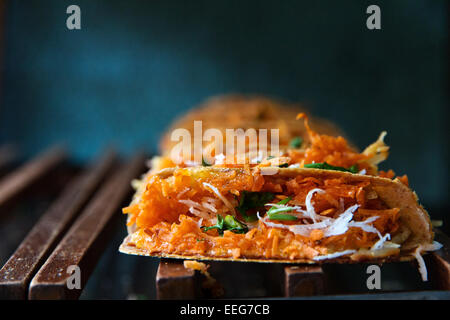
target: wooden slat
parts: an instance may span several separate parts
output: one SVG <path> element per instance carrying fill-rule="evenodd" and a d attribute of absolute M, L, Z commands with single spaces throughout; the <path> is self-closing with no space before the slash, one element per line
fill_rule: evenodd
<path fill-rule="evenodd" d="M 120 167 L 116 172 L 95 195 L 41 268 L 31 282 L 29 290 L 29 299 L 74 299 L 78 298 L 84 285 L 87 281 L 102 252 L 103 243 L 106 238 L 104 232 L 108 223 L 114 215 L 120 215 L 120 206 L 131 191 L 130 181 L 138 176 L 143 171 L 145 157 L 140 153 L 128 163 Z M 71 275 L 67 273 L 69 266 L 78 266 L 81 271 L 81 289 L 68 289 L 67 281 Z"/>
<path fill-rule="evenodd" d="M 0 299 L 25 299 L 27 295 L 28 287 L 31 278 L 44 261 L 57 242 L 68 228 L 73 220 L 89 199 L 92 194 L 113 164 L 115 159 L 115 152 L 109 151 L 90 165 L 90 168 L 68 185 L 61 195 L 35 225 L 14 253 L 0 271 Z"/>
<path fill-rule="evenodd" d="M 34 182 L 40 178 L 62 161 L 65 157 L 65 153 L 63 149 L 59 147 L 54 147 L 39 155 L 16 170 L 3 177 L 0 181 L 0 207 L 19 194 L 32 184 Z"/>
<path fill-rule="evenodd" d="M 436 235 L 436 240 L 443 245 L 443 248 L 440 250 L 431 254 L 431 259 L 432 265 L 430 269 L 430 279 L 433 283 L 436 289 L 443 290 L 450 290 L 450 239 L 440 230 L 434 230 Z"/>
<path fill-rule="evenodd" d="M 157 299 L 194 299 L 196 296 L 196 289 L 195 272 L 194 270 L 185 268 L 182 261 L 170 259 L 161 259 L 156 276 Z"/>
<path fill-rule="evenodd" d="M 325 288 L 325 276 L 323 271 L 320 266 L 286 266 L 285 269 L 285 297 L 304 296 L 309 296 L 320 295 L 324 294 Z"/>

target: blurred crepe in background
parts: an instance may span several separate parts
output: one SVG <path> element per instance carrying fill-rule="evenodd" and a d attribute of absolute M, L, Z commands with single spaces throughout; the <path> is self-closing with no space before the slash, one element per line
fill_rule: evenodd
<path fill-rule="evenodd" d="M 212 97 L 178 118 L 165 133 L 160 141 L 160 155 L 169 156 L 172 148 L 180 142 L 171 138 L 173 131 L 182 128 L 189 131 L 193 142 L 195 121 L 201 121 L 202 135 L 208 129 L 217 129 L 222 133 L 224 146 L 226 138 L 226 129 L 241 129 L 245 131 L 249 129 L 267 129 L 268 136 L 266 141 L 270 144 L 271 134 L 270 129 L 279 129 L 279 146 L 281 150 L 292 146 L 296 138 L 298 144 L 309 143 L 309 137 L 302 121 L 296 120 L 297 113 L 303 113 L 310 114 L 306 107 L 298 103 L 292 103 L 259 95 L 249 95 L 231 94 Z M 334 136 L 344 136 L 343 131 L 332 122 L 309 115 L 311 127 L 318 133 Z M 203 140 L 203 149 L 212 142 Z"/>

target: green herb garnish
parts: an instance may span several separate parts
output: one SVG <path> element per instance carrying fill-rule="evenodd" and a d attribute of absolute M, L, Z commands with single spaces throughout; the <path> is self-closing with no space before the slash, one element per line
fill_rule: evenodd
<path fill-rule="evenodd" d="M 350 172 L 354 173 L 358 173 L 359 171 L 358 165 L 356 164 L 354 165 L 352 165 L 349 169 Z"/>
<path fill-rule="evenodd" d="M 289 167 L 289 164 L 287 163 L 285 163 L 278 166 L 281 168 L 285 168 Z"/>
<path fill-rule="evenodd" d="M 243 223 L 237 220 L 234 216 L 230 215 L 226 215 L 224 219 L 221 215 L 217 215 L 217 221 L 216 225 L 207 227 L 201 227 L 203 230 L 205 232 L 212 229 L 217 229 L 220 235 L 222 236 L 225 230 L 227 230 L 240 234 L 246 233 L 248 231 L 248 227 Z"/>
<path fill-rule="evenodd" d="M 292 197 L 288 197 L 278 202 L 277 205 L 283 205 L 287 204 L 291 199 L 292 201 Z"/>
<path fill-rule="evenodd" d="M 270 217 L 273 214 L 277 214 L 281 212 L 287 212 L 292 211 L 292 208 L 290 207 L 278 207 L 272 206 L 267 212 L 267 213 Z"/>
<path fill-rule="evenodd" d="M 248 227 L 243 223 L 238 220 L 233 216 L 231 215 L 227 215 L 224 220 L 224 224 L 227 230 L 229 230 L 235 233 L 245 233 L 248 231 Z"/>
<path fill-rule="evenodd" d="M 255 214 L 249 215 L 247 212 L 248 210 L 258 208 L 263 208 L 266 203 L 270 202 L 274 198 L 274 194 L 269 192 L 257 192 L 241 191 L 241 197 L 239 201 L 239 206 L 236 208 L 245 220 L 245 221 L 250 222 L 258 220 Z"/>
<path fill-rule="evenodd" d="M 297 217 L 292 215 L 284 214 L 272 213 L 274 214 L 269 215 L 269 220 L 285 220 L 294 221 L 299 219 Z"/>
<path fill-rule="evenodd" d="M 304 168 L 311 168 L 329 170 L 333 170 L 346 172 L 357 173 L 358 171 L 358 165 L 356 164 L 347 169 L 347 168 L 335 166 L 333 166 L 325 162 L 321 163 L 316 163 L 306 164 L 305 163 Z"/>
<path fill-rule="evenodd" d="M 292 207 L 280 207 L 272 206 L 267 212 L 268 218 L 271 220 L 289 220 L 293 221 L 299 219 L 295 216 L 286 214 L 280 214 L 280 212 L 287 212 L 292 211 Z M 284 199 L 277 203 L 277 205 L 285 205 L 293 198 L 289 197 Z"/>
<path fill-rule="evenodd" d="M 300 137 L 296 137 L 292 139 L 289 144 L 290 146 L 291 147 L 296 149 L 300 148 L 303 142 L 303 139 Z"/>
<path fill-rule="evenodd" d="M 223 235 L 224 221 L 222 216 L 221 215 L 217 215 L 217 220 L 216 225 L 210 226 L 209 227 L 203 226 L 201 227 L 203 230 L 205 232 L 212 229 L 217 229 L 220 235 Z"/>

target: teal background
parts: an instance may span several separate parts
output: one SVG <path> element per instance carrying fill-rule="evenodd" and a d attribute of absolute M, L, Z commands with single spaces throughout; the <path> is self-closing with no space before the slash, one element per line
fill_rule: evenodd
<path fill-rule="evenodd" d="M 106 145 L 114 143 L 125 156 L 140 147 L 155 153 L 160 134 L 177 115 L 212 95 L 235 92 L 264 94 L 293 101 L 302 101 L 316 114 L 334 121 L 362 148 L 376 139 L 380 131 L 388 130 L 387 143 L 392 147 L 390 157 L 383 168 L 392 168 L 399 174 L 408 173 L 412 185 L 426 206 L 436 208 L 448 207 L 448 125 L 447 62 L 448 48 L 447 1 L 217 1 L 6 1 L 0 96 L 0 143 L 16 142 L 28 158 L 56 141 L 66 143 L 74 160 L 82 162 L 97 154 Z M 379 4 L 382 12 L 382 30 L 371 31 L 366 28 L 366 7 L 371 4 Z M 69 31 L 66 27 L 66 7 L 74 3 L 81 7 L 82 30 Z"/>

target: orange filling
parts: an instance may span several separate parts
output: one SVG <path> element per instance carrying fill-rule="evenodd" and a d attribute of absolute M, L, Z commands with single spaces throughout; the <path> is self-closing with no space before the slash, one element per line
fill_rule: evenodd
<path fill-rule="evenodd" d="M 210 188 L 206 188 L 203 183 L 208 183 L 216 187 L 222 196 L 234 207 L 238 206 L 243 191 L 274 193 L 274 199 L 270 202 L 277 203 L 281 198 L 292 197 L 287 205 L 305 208 L 306 196 L 311 189 L 318 188 L 326 192 L 322 194 L 315 193 L 312 200 L 316 214 L 336 219 L 345 209 L 355 204 L 359 205 L 358 211 L 354 212 L 353 221 L 362 221 L 375 216 L 379 217 L 371 224 L 383 235 L 389 232 L 392 236 L 398 228 L 399 209 L 389 209 L 371 188 L 370 181 L 350 182 L 343 179 L 320 179 L 313 177 L 298 176 L 294 178 L 261 175 L 259 170 L 224 170 L 220 172 L 202 171 L 192 174 L 188 169 L 177 169 L 171 178 L 162 179 L 157 176 L 150 176 L 144 191 L 139 201 L 123 209 L 123 212 L 130 215 L 129 225 L 136 223 L 138 230 L 132 236 L 132 240 L 137 247 L 144 249 L 151 253 L 159 253 L 234 258 L 299 259 L 305 258 L 309 259 L 328 252 L 371 247 L 379 238 L 377 233 L 364 231 L 357 227 L 351 227 L 343 234 L 326 237 L 321 229 L 315 229 L 307 236 L 296 234 L 286 229 L 266 226 L 262 220 L 252 223 L 248 232 L 240 234 L 227 230 L 221 236 L 215 228 L 205 232 L 200 225 L 200 217 L 192 213 L 189 206 L 183 200 L 199 204 L 208 199 L 217 212 L 210 214 L 210 218 L 215 218 L 217 213 L 221 215 L 233 215 L 240 221 L 244 221 L 238 210 L 232 211 Z M 288 225 L 305 223 L 300 219 L 296 221 L 270 221 L 275 223 Z M 247 214 L 254 214 L 257 210 L 262 218 L 269 207 L 264 206 Z M 212 223 L 206 217 L 201 225 L 210 227 Z"/>

